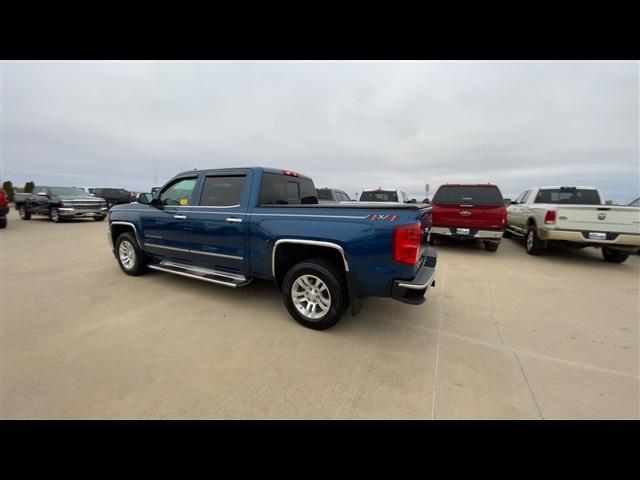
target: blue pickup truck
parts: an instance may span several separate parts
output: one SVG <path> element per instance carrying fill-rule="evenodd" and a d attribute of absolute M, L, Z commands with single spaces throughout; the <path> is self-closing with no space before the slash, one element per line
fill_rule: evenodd
<path fill-rule="evenodd" d="M 427 244 L 432 222 L 431 208 L 421 204 L 318 204 L 316 188 L 309 177 L 287 170 L 254 167 L 231 169 L 196 170 L 180 173 L 153 194 L 141 194 L 137 202 L 114 206 L 109 213 L 109 237 L 115 257 L 125 274 L 137 276 L 152 269 L 206 281 L 229 287 L 243 287 L 256 278 L 274 281 L 283 295 L 285 305 L 292 317 L 305 327 L 321 330 L 334 326 L 346 311 L 357 314 L 366 296 L 389 297 L 409 304 L 418 305 L 424 303 L 426 290 L 435 284 L 436 252 Z"/>

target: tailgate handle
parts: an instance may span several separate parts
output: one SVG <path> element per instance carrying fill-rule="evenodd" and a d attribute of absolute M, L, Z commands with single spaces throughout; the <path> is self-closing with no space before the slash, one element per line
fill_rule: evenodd
<path fill-rule="evenodd" d="M 227 220 L 225 221 L 232 223 L 242 223 L 242 219 L 234 217 L 229 217 L 225 219 Z"/>
<path fill-rule="evenodd" d="M 185 215 L 176 214 L 175 216 L 174 214 L 174 218 L 177 219 L 185 219 L 188 217 Z"/>

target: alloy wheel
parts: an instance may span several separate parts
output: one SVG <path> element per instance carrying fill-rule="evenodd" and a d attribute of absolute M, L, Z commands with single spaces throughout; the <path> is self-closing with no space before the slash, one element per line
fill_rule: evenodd
<path fill-rule="evenodd" d="M 306 318 L 310 320 L 318 320 L 324 317 L 329 311 L 331 307 L 331 297 L 328 286 L 317 276 L 305 274 L 297 278 L 293 284 L 291 290 L 291 297 L 293 304 L 300 313 Z"/>

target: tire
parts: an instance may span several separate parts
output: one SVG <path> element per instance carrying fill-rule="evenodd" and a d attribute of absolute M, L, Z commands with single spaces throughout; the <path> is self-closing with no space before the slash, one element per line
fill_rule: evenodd
<path fill-rule="evenodd" d="M 629 253 L 618 250 L 607 248 L 609 247 L 602 247 L 602 254 L 605 261 L 613 263 L 622 263 L 629 257 Z"/>
<path fill-rule="evenodd" d="M 94 221 L 102 221 L 107 217 L 105 216 L 96 216 L 98 217 L 93 217 Z"/>
<path fill-rule="evenodd" d="M 305 327 L 316 330 L 325 330 L 335 325 L 340 319 L 348 307 L 347 290 L 344 277 L 332 263 L 321 259 L 309 259 L 294 265 L 285 276 L 282 289 L 284 303 L 291 316 L 300 324 Z M 301 313 L 308 310 L 310 304 L 312 310 L 308 313 Z M 320 286 L 319 290 L 313 289 L 316 285 Z M 318 315 L 315 319 L 310 317 Z"/>
<path fill-rule="evenodd" d="M 49 212 L 49 219 L 55 223 L 62 223 L 63 219 L 59 212 L 58 208 L 56 207 L 52 207 Z"/>
<path fill-rule="evenodd" d="M 498 247 L 500 242 L 498 242 L 484 241 L 484 247 L 486 251 L 493 252 L 497 251 Z"/>
<path fill-rule="evenodd" d="M 115 245 L 115 251 L 117 260 L 120 267 L 126 275 L 137 276 L 147 272 L 147 259 L 145 253 L 140 249 L 134 236 L 130 233 L 126 232 L 118 236 Z"/>
<path fill-rule="evenodd" d="M 537 255 L 541 254 L 545 247 L 545 243 L 539 237 L 537 233 L 537 229 L 535 225 L 531 225 L 528 230 L 525 239 L 525 244 L 526 252 L 531 255 Z"/>
<path fill-rule="evenodd" d="M 19 209 L 19 215 L 22 220 L 30 220 L 31 216 L 31 213 L 26 209 L 25 205 L 20 205 Z"/>
<path fill-rule="evenodd" d="M 7 224 L 7 218 L 5 217 L 0 219 L 0 229 L 6 228 Z"/>

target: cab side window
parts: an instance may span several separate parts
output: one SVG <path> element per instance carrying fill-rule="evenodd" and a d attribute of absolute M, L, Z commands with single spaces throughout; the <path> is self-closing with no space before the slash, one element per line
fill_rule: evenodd
<path fill-rule="evenodd" d="M 195 177 L 194 178 L 184 179 L 179 180 L 168 187 L 163 191 L 161 193 L 159 197 L 160 203 L 167 206 L 187 206 L 191 204 L 191 198 L 196 181 Z"/>
<path fill-rule="evenodd" d="M 244 176 L 215 176 L 206 178 L 201 196 L 200 203 L 201 206 L 238 206 L 241 202 L 242 194 L 244 190 L 246 177 Z"/>

